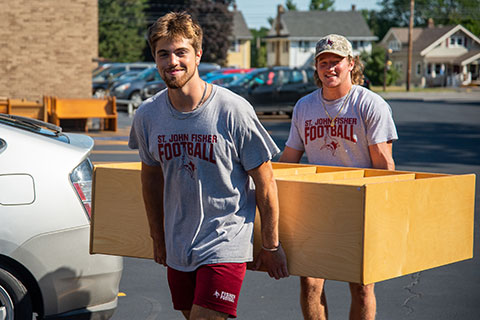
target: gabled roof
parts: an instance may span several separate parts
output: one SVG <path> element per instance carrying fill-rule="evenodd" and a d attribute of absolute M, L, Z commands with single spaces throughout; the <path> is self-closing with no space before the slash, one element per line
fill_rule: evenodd
<path fill-rule="evenodd" d="M 342 35 L 351 40 L 359 39 L 360 40 L 377 40 L 377 37 L 373 35 L 360 11 L 316 11 L 287 11 L 281 15 L 281 29 L 280 36 L 291 38 L 304 39 L 313 39 L 318 40 L 319 38 L 333 33 Z M 268 37 L 277 37 L 275 20 L 274 23 L 268 34 Z"/>
<path fill-rule="evenodd" d="M 389 29 L 389 30 L 382 40 L 381 42 L 384 43 L 392 34 L 400 43 L 404 44 L 408 44 L 408 28 L 393 27 Z M 413 28 L 412 31 L 412 41 L 414 41 L 419 37 L 423 30 L 422 28 Z"/>
<path fill-rule="evenodd" d="M 480 50 L 471 50 L 465 54 L 457 58 L 456 58 L 455 62 L 460 65 L 467 65 L 476 60 L 480 59 Z"/>
<path fill-rule="evenodd" d="M 232 37 L 236 39 L 250 40 L 253 38 L 251 33 L 241 12 L 236 10 L 234 11 L 233 12 L 233 20 Z"/>
<path fill-rule="evenodd" d="M 458 25 L 454 26 L 450 26 L 418 28 L 413 28 L 412 34 L 413 50 L 415 52 L 419 52 L 423 55 L 425 54 L 454 33 L 460 30 L 464 32 L 474 40 L 480 43 L 480 40 L 474 35 L 462 26 Z M 392 35 L 401 42 L 404 47 L 408 44 L 408 27 L 400 28 L 395 28 L 390 29 L 382 40 L 381 42 L 387 45 L 386 42 L 388 38 Z"/>

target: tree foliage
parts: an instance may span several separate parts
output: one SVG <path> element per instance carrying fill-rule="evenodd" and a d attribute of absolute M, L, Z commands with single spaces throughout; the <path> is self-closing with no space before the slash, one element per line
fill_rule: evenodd
<path fill-rule="evenodd" d="M 233 25 L 233 13 L 228 10 L 229 6 L 233 3 L 233 0 L 148 0 L 147 20 L 151 26 L 158 18 L 169 12 L 187 11 L 199 23 L 203 31 L 203 52 L 202 61 L 217 63 L 221 65 L 225 65 L 228 49 L 230 45 Z M 146 52 L 146 57 L 151 58 L 150 53 Z"/>
<path fill-rule="evenodd" d="M 269 29 L 263 27 L 258 30 L 250 29 L 253 37 L 251 52 L 251 63 L 252 67 L 258 68 L 267 66 L 267 51 L 265 42 L 260 41 L 268 34 Z"/>
<path fill-rule="evenodd" d="M 429 17 L 434 20 L 435 25 L 454 25 L 461 24 L 476 35 L 480 35 L 480 0 L 415 0 L 414 17 L 414 27 L 423 27 L 427 25 Z M 410 0 L 381 0 L 380 5 L 382 8 L 374 17 L 382 35 L 386 34 L 385 28 L 394 26 L 405 27 L 409 25 L 410 13 Z"/>
<path fill-rule="evenodd" d="M 311 0 L 309 7 L 310 10 L 320 10 L 324 11 L 333 10 L 334 0 Z"/>
<path fill-rule="evenodd" d="M 386 63 L 385 54 L 386 56 L 385 48 L 377 45 L 374 45 L 370 54 L 364 51 L 361 55 L 361 59 L 365 65 L 364 73 L 369 79 L 373 85 L 383 85 L 384 73 L 384 68 Z M 387 72 L 387 79 L 386 84 L 391 85 L 395 83 L 400 77 L 400 73 L 394 67 L 390 67 Z"/>
<path fill-rule="evenodd" d="M 285 5 L 287 10 L 290 11 L 296 11 L 298 10 L 297 5 L 292 1 L 294 0 L 286 0 L 286 1 Z"/>
<path fill-rule="evenodd" d="M 99 16 L 99 56 L 113 61 L 122 62 L 129 62 L 143 60 L 143 50 L 146 44 L 144 38 L 146 23 L 144 13 L 146 0 L 98 0 Z"/>

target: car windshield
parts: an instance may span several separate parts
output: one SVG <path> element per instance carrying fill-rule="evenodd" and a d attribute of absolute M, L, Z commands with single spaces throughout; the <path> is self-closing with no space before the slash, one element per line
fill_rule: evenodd
<path fill-rule="evenodd" d="M 247 73 L 239 75 L 239 78 L 231 82 L 230 81 L 230 86 L 240 86 L 244 85 L 256 77 L 261 72 L 250 72 L 252 73 Z"/>
<path fill-rule="evenodd" d="M 60 140 L 64 142 L 69 143 L 68 136 L 64 135 L 61 131 L 62 131 L 61 127 L 55 126 L 55 125 L 38 120 L 30 118 L 12 115 L 0 114 L 0 123 L 1 123 L 32 132 L 33 132 L 53 138 Z"/>
<path fill-rule="evenodd" d="M 155 72 L 157 72 L 156 68 L 148 68 L 141 72 L 137 75 L 137 78 L 143 80 L 149 80 L 147 79 L 152 78 L 152 74 L 153 76 Z"/>

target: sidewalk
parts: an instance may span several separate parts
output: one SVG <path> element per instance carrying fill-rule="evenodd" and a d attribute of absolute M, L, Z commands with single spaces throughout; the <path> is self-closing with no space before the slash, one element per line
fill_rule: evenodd
<path fill-rule="evenodd" d="M 401 92 L 389 92 L 377 91 L 377 93 L 387 100 L 410 100 L 433 101 L 454 101 L 468 103 L 478 103 L 480 106 L 480 87 L 469 87 L 465 88 L 458 88 L 449 90 L 433 92 L 427 92 L 429 91 L 421 92 L 416 91 L 408 92 L 405 91 Z"/>

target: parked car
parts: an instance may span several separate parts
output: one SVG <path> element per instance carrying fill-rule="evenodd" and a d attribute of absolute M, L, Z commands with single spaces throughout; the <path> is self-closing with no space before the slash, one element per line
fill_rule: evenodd
<path fill-rule="evenodd" d="M 133 71 L 139 72 L 151 67 L 155 65 L 152 63 L 112 63 L 103 68 L 103 70 L 95 74 L 92 78 L 92 96 L 99 98 L 103 98 L 106 94 L 106 92 L 110 84 L 118 80 L 117 78 L 126 72 Z"/>
<path fill-rule="evenodd" d="M 234 81 L 229 84 L 228 88 L 248 100 L 254 107 L 256 111 L 265 112 L 284 112 L 291 113 L 296 102 L 302 97 L 318 88 L 313 80 L 314 68 L 302 68 L 275 67 L 271 68 L 263 68 L 257 69 Z"/>
<path fill-rule="evenodd" d="M 242 73 L 228 73 L 226 74 L 221 74 L 213 75 L 209 77 L 204 79 L 206 82 L 219 85 L 222 86 L 227 86 L 232 82 L 244 76 L 246 74 Z"/>
<path fill-rule="evenodd" d="M 159 81 L 155 81 L 147 83 L 143 88 L 141 92 L 142 99 L 144 100 L 149 98 L 157 93 L 162 90 L 166 88 L 166 83 L 162 80 L 157 80 Z"/>
<path fill-rule="evenodd" d="M 217 70 L 221 69 L 220 65 L 219 65 L 215 63 L 201 62 L 198 67 L 199 76 L 201 77 L 206 74 L 215 70 Z"/>
<path fill-rule="evenodd" d="M 250 72 L 254 70 L 253 68 L 247 69 L 226 68 L 222 68 L 224 69 L 215 70 L 206 74 L 201 77 L 204 81 L 222 86 L 228 86 L 232 82 L 240 78 L 246 73 Z"/>
<path fill-rule="evenodd" d="M 147 85 L 155 81 L 161 81 L 161 78 L 155 66 L 150 68 L 146 69 L 140 73 L 134 78 L 115 82 L 109 90 L 109 94 L 121 100 L 130 100 L 136 106 L 140 105 L 143 100 L 142 94 L 142 89 Z M 117 100 L 117 104 L 119 103 Z"/>
<path fill-rule="evenodd" d="M 122 257 L 89 254 L 90 215 L 92 164 L 88 157 L 93 147 L 93 140 L 86 135 L 62 133 L 61 128 L 41 121 L 15 116 L 0 114 L 0 319 L 74 319 L 88 319 L 95 314 L 107 320 L 113 314 L 117 304 L 119 284 L 123 266 Z"/>

